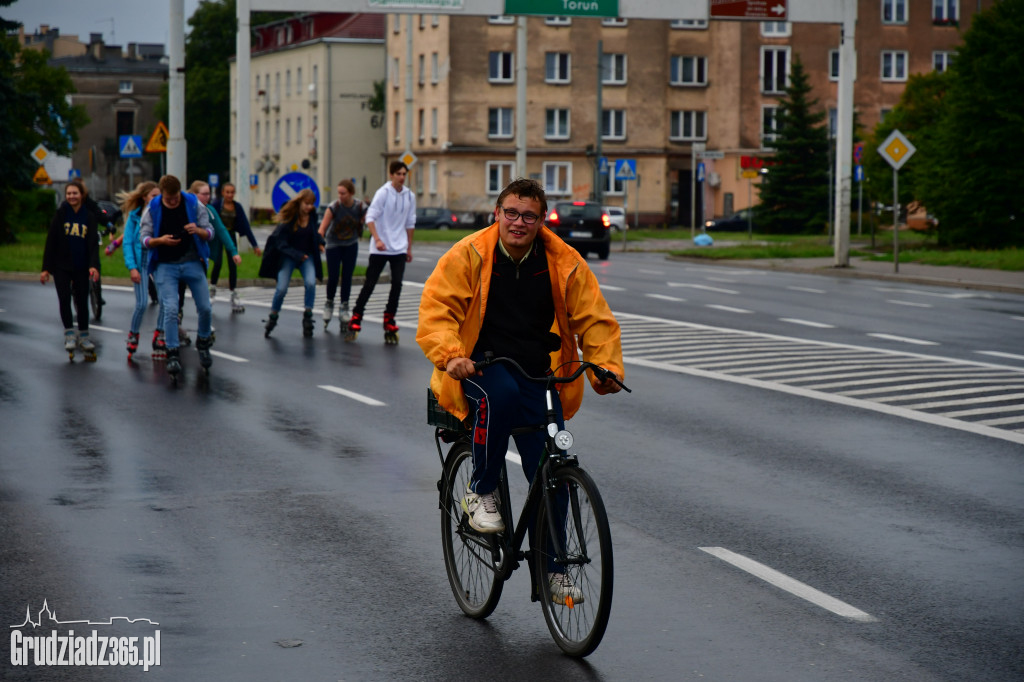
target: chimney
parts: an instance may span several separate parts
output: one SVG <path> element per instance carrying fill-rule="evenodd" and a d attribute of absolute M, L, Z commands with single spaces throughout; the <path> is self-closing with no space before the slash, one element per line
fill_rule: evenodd
<path fill-rule="evenodd" d="M 41 24 L 39 30 L 40 34 L 44 35 L 44 36 L 49 33 L 49 29 L 50 29 L 49 25 L 45 24 Z"/>
<path fill-rule="evenodd" d="M 102 33 L 90 33 L 90 42 L 88 48 L 88 52 L 93 59 L 97 61 L 102 61 L 104 57 L 104 44 L 102 36 Z"/>
<path fill-rule="evenodd" d="M 128 43 L 127 50 L 127 59 L 131 61 L 136 61 L 140 59 L 137 43 Z"/>

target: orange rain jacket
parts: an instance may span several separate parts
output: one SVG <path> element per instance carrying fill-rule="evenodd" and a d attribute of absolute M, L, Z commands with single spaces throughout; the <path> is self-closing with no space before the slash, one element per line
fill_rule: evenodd
<path fill-rule="evenodd" d="M 430 386 L 441 407 L 460 419 L 465 419 L 469 413 L 469 406 L 459 381 L 451 378 L 444 371 L 449 359 L 456 357 L 469 357 L 477 341 L 485 315 L 495 252 L 498 248 L 498 227 L 497 223 L 461 239 L 440 260 L 425 285 L 420 304 L 417 341 L 435 368 L 431 377 Z M 560 374 L 571 373 L 578 358 L 577 337 L 585 359 L 624 377 L 620 327 L 602 295 L 596 278 L 582 257 L 546 227 L 542 226 L 537 235 L 544 245 L 549 268 L 555 312 L 555 330 L 561 339 L 561 349 L 553 355 L 552 369 L 570 362 Z M 582 378 L 559 386 L 564 417 L 567 421 L 576 413 L 582 401 L 583 385 Z M 588 371 L 589 379 L 596 389 L 597 379 Z"/>

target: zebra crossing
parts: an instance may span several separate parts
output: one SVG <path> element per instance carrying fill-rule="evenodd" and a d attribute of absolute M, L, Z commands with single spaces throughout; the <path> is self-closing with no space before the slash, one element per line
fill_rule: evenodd
<path fill-rule="evenodd" d="M 623 332 L 623 354 L 627 363 L 657 367 L 819 398 L 954 427 L 1024 443 L 1024 368 L 832 343 L 796 339 L 764 333 L 712 327 L 624 313 L 616 313 Z"/>
<path fill-rule="evenodd" d="M 758 332 L 721 328 L 626 313 L 615 313 L 622 329 L 623 352 L 626 363 L 697 375 L 815 398 L 975 432 L 1024 444 L 1024 368 L 867 347 L 799 339 Z M 422 283 L 405 281 L 397 318 L 400 327 L 411 332 L 416 327 Z M 381 281 L 368 302 L 364 320 L 381 322 L 390 284 Z M 245 305 L 270 307 L 274 288 L 249 287 L 238 291 Z M 303 308 L 303 287 L 292 285 L 282 308 L 301 312 Z M 320 311 L 325 300 L 324 287 L 318 285 L 315 310 Z M 360 287 L 354 284 L 352 303 Z"/>

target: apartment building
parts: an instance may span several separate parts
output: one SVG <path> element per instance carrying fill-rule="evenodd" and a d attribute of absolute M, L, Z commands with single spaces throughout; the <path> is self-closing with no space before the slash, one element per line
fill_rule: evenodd
<path fill-rule="evenodd" d="M 795 57 L 801 59 L 817 99 L 834 127 L 837 96 L 839 25 L 738 21 L 605 19 L 531 16 L 527 22 L 527 168 L 515 168 L 517 63 L 515 18 L 427 15 L 387 16 L 387 158 L 392 159 L 411 151 L 417 160 L 409 179 L 421 205 L 444 205 L 458 211 L 489 212 L 501 188 L 514 176 L 528 176 L 542 181 L 551 198 L 590 198 L 599 184 L 607 204 L 621 205 L 628 195 L 630 221 L 638 207 L 641 224 L 689 224 L 692 209 L 698 221 L 744 208 L 756 196 L 742 170 L 771 155 L 777 110 Z M 948 68 L 972 16 L 995 0 L 859 0 L 856 39 L 857 60 L 854 99 L 859 122 L 869 130 L 897 104 L 910 74 Z M 616 159 L 635 159 L 638 181 L 623 181 L 595 172 L 598 128 L 602 153 L 613 167 Z M 412 63 L 411 108 L 407 102 L 407 66 Z M 697 159 L 701 146 L 715 158 Z M 601 112 L 597 111 L 599 60 Z M 405 117 L 413 116 L 410 137 Z M 411 24 L 412 52 L 406 47 Z"/>
<path fill-rule="evenodd" d="M 250 148 L 252 155 L 252 208 L 271 209 L 274 183 L 288 171 L 300 171 L 314 177 L 324 204 L 332 200 L 337 182 L 345 177 L 353 180 L 359 194 L 370 196 L 380 183 L 385 166 L 385 123 L 382 115 L 373 113 L 367 106 L 374 93 L 374 81 L 383 81 L 385 72 L 384 36 L 385 15 L 341 13 L 306 13 L 255 28 L 251 56 L 251 82 L 247 88 L 251 114 Z M 231 63 L 232 98 L 232 177 L 236 177 L 237 64 Z"/>

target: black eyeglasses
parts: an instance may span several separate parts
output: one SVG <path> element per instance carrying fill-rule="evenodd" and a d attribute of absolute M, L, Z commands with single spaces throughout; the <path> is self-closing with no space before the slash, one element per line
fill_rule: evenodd
<path fill-rule="evenodd" d="M 521 218 L 524 224 L 531 225 L 537 222 L 540 216 L 530 213 L 521 213 L 515 209 L 502 207 L 503 215 L 510 221 L 514 221 Z"/>

